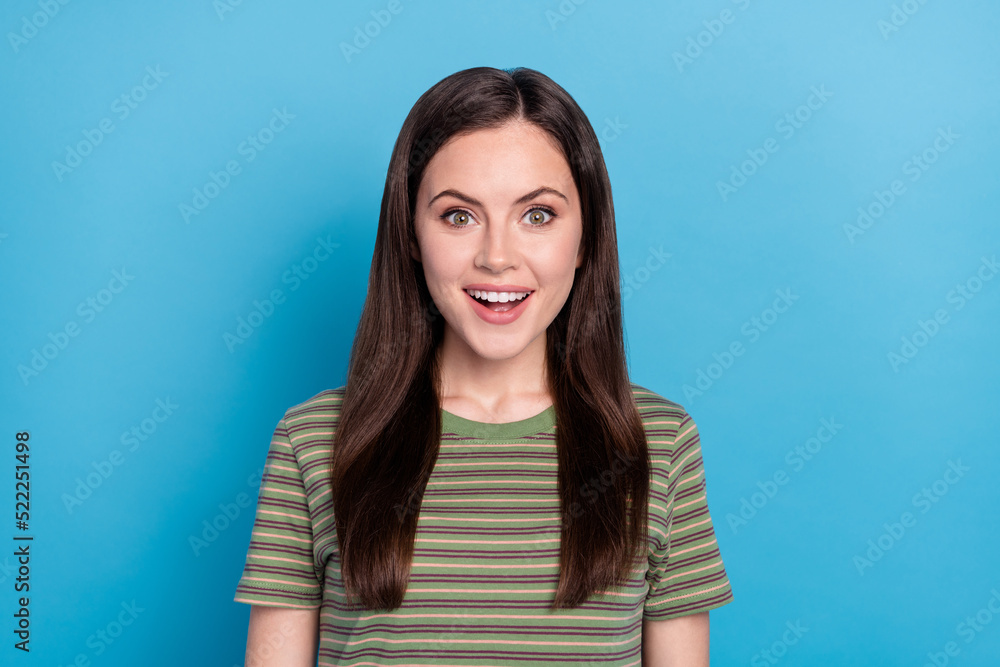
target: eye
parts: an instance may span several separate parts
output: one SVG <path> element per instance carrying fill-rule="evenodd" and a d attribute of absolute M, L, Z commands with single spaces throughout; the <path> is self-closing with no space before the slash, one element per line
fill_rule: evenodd
<path fill-rule="evenodd" d="M 528 212 L 527 219 L 531 226 L 542 226 L 549 223 L 555 216 L 554 212 L 547 208 L 543 207 L 536 207 Z"/>
<path fill-rule="evenodd" d="M 445 212 L 441 217 L 454 226 L 459 227 L 468 226 L 472 219 L 469 213 L 461 209 L 455 209 L 450 211 Z M 454 216 L 454 220 L 450 220 L 448 219 Z"/>

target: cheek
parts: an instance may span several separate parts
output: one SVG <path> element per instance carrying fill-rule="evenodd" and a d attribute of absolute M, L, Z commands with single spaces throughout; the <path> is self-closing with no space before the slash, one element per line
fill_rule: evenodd
<path fill-rule="evenodd" d="M 572 239 L 561 240 L 557 243 L 544 244 L 531 249 L 532 264 L 539 276 L 551 281 L 558 281 L 567 277 L 571 279 L 576 267 L 576 262 L 579 249 L 579 241 Z"/>
<path fill-rule="evenodd" d="M 424 276 L 432 296 L 437 300 L 444 298 L 453 298 L 450 294 L 465 272 L 465 258 L 458 254 L 460 250 L 456 248 L 445 248 L 428 243 L 428 247 L 422 248 L 421 253 Z"/>

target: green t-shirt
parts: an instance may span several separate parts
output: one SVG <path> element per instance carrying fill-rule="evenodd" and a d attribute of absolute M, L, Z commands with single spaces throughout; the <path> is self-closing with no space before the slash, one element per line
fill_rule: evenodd
<path fill-rule="evenodd" d="M 238 602 L 295 608 L 320 608 L 318 665 L 578 665 L 582 663 L 623 666 L 641 664 L 642 619 L 661 620 L 717 608 L 734 599 L 709 515 L 699 436 L 694 422 L 682 407 L 633 382 L 632 388 L 646 431 L 651 463 L 648 563 L 634 570 L 628 585 L 593 595 L 575 609 L 548 610 L 558 581 L 561 515 L 558 492 L 554 405 L 525 420 L 497 424 L 472 421 L 442 410 L 441 448 L 421 503 L 411 511 L 419 511 L 411 578 L 401 607 L 391 611 L 346 606 L 332 508 L 328 461 L 344 388 L 327 390 L 286 411 L 275 430 L 267 458 L 248 555 L 234 598 Z"/>

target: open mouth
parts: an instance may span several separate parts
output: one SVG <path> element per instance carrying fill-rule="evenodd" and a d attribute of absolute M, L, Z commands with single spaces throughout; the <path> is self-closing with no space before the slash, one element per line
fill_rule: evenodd
<path fill-rule="evenodd" d="M 463 290 L 473 299 L 484 307 L 496 312 L 506 312 L 518 308 L 528 300 L 533 291 L 525 292 L 488 292 L 480 290 L 467 290 Z"/>

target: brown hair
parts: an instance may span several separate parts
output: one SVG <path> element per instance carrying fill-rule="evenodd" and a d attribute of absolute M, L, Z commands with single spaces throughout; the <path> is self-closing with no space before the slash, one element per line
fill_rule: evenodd
<path fill-rule="evenodd" d="M 649 465 L 645 434 L 629 381 L 623 338 L 617 243 L 611 188 L 597 136 L 583 111 L 563 88 L 535 69 L 475 67 L 452 74 L 431 87 L 417 101 L 403 123 L 388 166 L 365 302 L 352 348 L 331 461 L 334 512 L 345 590 L 370 609 L 394 609 L 401 605 L 410 574 L 419 505 L 437 457 L 441 429 L 439 373 L 435 351 L 443 336 L 443 319 L 433 306 L 420 265 L 408 251 L 417 242 L 413 225 L 416 192 L 429 159 L 451 137 L 523 119 L 547 131 L 562 147 L 580 196 L 584 257 L 564 306 L 547 329 L 546 371 L 555 405 L 559 492 L 562 514 L 559 582 L 551 608 L 576 607 L 591 594 L 628 580 L 637 557 L 646 555 Z"/>

